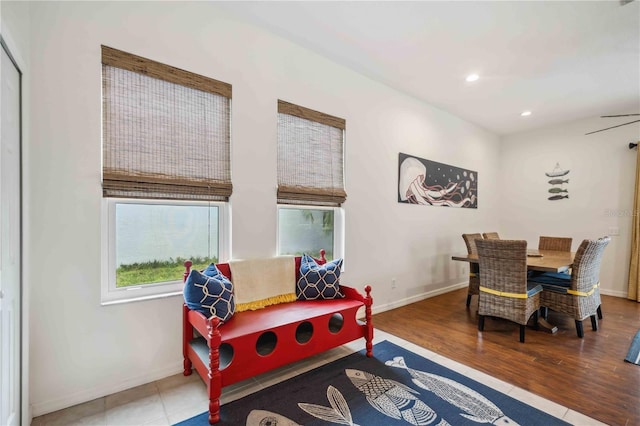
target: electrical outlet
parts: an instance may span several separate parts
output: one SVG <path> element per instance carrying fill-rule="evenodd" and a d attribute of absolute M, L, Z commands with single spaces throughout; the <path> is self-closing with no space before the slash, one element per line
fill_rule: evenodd
<path fill-rule="evenodd" d="M 619 228 L 617 227 L 610 227 L 609 230 L 608 235 L 611 236 L 618 236 L 619 234 Z"/>
<path fill-rule="evenodd" d="M 391 281 L 391 288 L 394 289 L 396 288 L 396 278 L 392 278 Z"/>

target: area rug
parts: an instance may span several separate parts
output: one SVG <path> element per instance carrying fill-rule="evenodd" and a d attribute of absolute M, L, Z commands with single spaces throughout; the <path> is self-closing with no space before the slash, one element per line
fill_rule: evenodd
<path fill-rule="evenodd" d="M 501 425 L 568 425 L 559 419 L 387 341 L 374 345 L 374 358 L 366 358 L 364 351 L 352 354 L 222 406 L 220 425 L 245 425 L 249 426 L 268 425 L 330 425 L 334 424 L 367 426 L 372 425 L 477 425 L 483 423 Z M 208 412 L 204 413 L 177 424 L 181 426 L 208 426 Z"/>
<path fill-rule="evenodd" d="M 629 350 L 626 357 L 625 356 L 625 361 L 633 364 L 640 365 L 640 331 L 638 331 L 633 339 Z"/>

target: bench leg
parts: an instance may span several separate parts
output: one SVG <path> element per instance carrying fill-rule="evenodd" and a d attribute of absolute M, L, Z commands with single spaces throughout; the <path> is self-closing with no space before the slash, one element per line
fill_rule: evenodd
<path fill-rule="evenodd" d="M 373 346 L 373 342 L 372 344 L 373 338 L 373 332 L 372 327 L 371 327 L 367 334 L 366 339 L 366 356 L 368 357 L 372 357 L 373 355 L 373 350 L 372 352 Z"/>
<path fill-rule="evenodd" d="M 366 357 L 373 357 L 373 342 L 373 335 L 372 312 L 371 308 L 373 301 L 371 295 L 371 288 L 368 284 L 365 288 L 366 295 L 364 305 L 365 303 L 365 315 L 366 329 L 365 333 L 366 347 Z"/>
<path fill-rule="evenodd" d="M 187 306 L 183 304 L 183 331 L 182 335 L 183 357 L 184 361 L 183 362 L 183 375 L 187 376 L 191 375 L 192 371 L 192 363 L 188 357 L 189 343 L 193 336 L 193 327 L 189 321 L 188 316 L 189 310 Z"/>
<path fill-rule="evenodd" d="M 221 395 L 221 389 L 222 385 L 221 374 L 219 370 L 219 348 L 221 344 L 221 335 L 218 329 L 219 321 L 216 317 L 210 317 L 208 325 L 208 334 L 207 338 L 209 345 L 209 371 L 208 378 L 209 406 L 209 424 L 216 424 L 220 419 L 220 406 L 219 399 Z"/>
<path fill-rule="evenodd" d="M 219 399 L 209 400 L 209 416 L 208 418 L 209 424 L 215 424 L 219 422 L 220 418 L 220 406 Z"/>

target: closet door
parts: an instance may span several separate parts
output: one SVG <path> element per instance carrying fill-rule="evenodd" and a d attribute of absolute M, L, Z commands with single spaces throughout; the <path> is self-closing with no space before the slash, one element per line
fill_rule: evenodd
<path fill-rule="evenodd" d="M 20 110 L 21 106 L 20 73 L 2 43 L 0 50 L 0 219 L 0 400 L 0 425 L 20 425 L 21 389 L 21 225 L 21 157 L 20 153 L 21 143 L 21 129 Z"/>

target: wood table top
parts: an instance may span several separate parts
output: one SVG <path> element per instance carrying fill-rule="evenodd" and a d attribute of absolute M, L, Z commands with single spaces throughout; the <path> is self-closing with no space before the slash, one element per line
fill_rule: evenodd
<path fill-rule="evenodd" d="M 530 270 L 546 272 L 561 272 L 567 270 L 573 263 L 575 252 L 570 252 L 546 250 L 528 249 L 527 252 L 527 268 Z M 452 260 L 463 261 L 474 263 L 479 263 L 478 256 L 477 254 L 452 255 Z"/>

